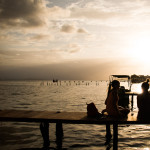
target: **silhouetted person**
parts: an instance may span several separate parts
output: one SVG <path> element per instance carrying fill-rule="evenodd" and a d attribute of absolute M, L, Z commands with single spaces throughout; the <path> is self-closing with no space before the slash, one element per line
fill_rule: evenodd
<path fill-rule="evenodd" d="M 126 90 L 124 86 L 120 86 L 119 91 L 118 93 L 119 97 L 118 105 L 124 107 L 125 108 L 129 108 L 129 95 L 126 95 L 125 91 L 126 93 Z"/>
<path fill-rule="evenodd" d="M 40 124 L 40 128 L 43 139 L 43 149 L 48 150 L 50 145 L 49 134 L 49 122 L 44 121 L 46 122 L 41 122 Z M 56 123 L 56 142 L 58 150 L 61 150 L 62 148 L 62 144 L 63 134 L 63 130 L 62 123 Z"/>
<path fill-rule="evenodd" d="M 107 108 L 103 110 L 102 113 L 107 112 L 107 114 L 113 117 L 122 117 L 127 116 L 128 112 L 129 114 L 129 109 L 125 108 L 122 107 L 118 105 L 119 98 L 118 93 L 120 85 L 120 82 L 117 80 L 113 80 L 109 85 L 108 89 L 108 93 L 105 103 L 106 107 Z M 106 143 L 107 145 L 110 141 L 112 136 L 111 134 L 110 125 L 108 122 L 106 125 Z"/>
<path fill-rule="evenodd" d="M 138 119 L 149 119 L 150 121 L 150 115 L 149 117 L 150 111 L 150 93 L 148 92 L 149 86 L 148 82 L 143 82 L 141 86 L 142 90 L 142 93 L 137 96 L 137 105 L 139 110 L 138 113 Z"/>
<path fill-rule="evenodd" d="M 115 117 L 120 117 L 125 116 L 129 113 L 129 109 L 125 108 L 122 107 L 118 105 L 119 98 L 118 93 L 120 85 L 120 82 L 117 80 L 113 80 L 111 84 L 111 87 L 109 87 L 108 94 L 107 98 L 105 102 L 106 106 L 106 110 L 108 114 L 109 115 Z"/>
<path fill-rule="evenodd" d="M 148 79 L 147 77 L 146 82 L 149 83 L 149 78 Z"/>

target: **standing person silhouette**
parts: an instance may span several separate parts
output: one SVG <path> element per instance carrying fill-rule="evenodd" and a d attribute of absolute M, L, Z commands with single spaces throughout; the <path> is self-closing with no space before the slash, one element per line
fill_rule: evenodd
<path fill-rule="evenodd" d="M 141 119 L 139 120 L 144 119 L 150 119 L 149 115 L 150 113 L 150 93 L 148 92 L 149 86 L 148 82 L 143 82 L 141 86 L 142 90 L 142 93 L 137 96 L 137 101 L 138 111 L 139 109 L 138 114 L 138 119 Z"/>
<path fill-rule="evenodd" d="M 125 108 L 122 107 L 118 105 L 119 98 L 118 93 L 120 85 L 120 82 L 117 80 L 113 80 L 110 84 L 108 88 L 108 94 L 105 102 L 106 108 L 106 109 L 102 111 L 102 113 L 105 112 L 107 112 L 109 116 L 116 117 L 116 118 L 119 117 L 123 117 L 128 116 L 126 115 L 130 112 L 129 109 Z M 111 134 L 110 125 L 108 122 L 106 125 L 106 144 L 109 143 L 110 140 L 112 136 Z"/>

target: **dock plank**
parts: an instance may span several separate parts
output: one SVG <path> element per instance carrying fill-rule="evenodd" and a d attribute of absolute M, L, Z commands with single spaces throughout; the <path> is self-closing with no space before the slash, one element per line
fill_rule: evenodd
<path fill-rule="evenodd" d="M 96 118 L 96 117 L 91 118 L 87 117 L 87 113 L 85 112 L 62 112 L 46 111 L 42 111 L 24 110 L 0 110 L 0 121 L 12 121 L 37 122 L 42 122 L 46 121 L 48 122 L 55 123 L 59 122 L 64 123 L 83 124 L 104 124 L 108 123 L 113 124 L 113 123 L 124 124 L 150 124 L 150 120 L 141 120 L 143 121 L 137 120 L 137 112 L 130 112 L 127 118 L 114 118 L 105 116 L 100 118 L 101 117 Z"/>
<path fill-rule="evenodd" d="M 0 120 L 13 121 L 11 120 L 17 121 L 22 120 L 23 122 L 23 120 L 35 122 L 42 121 L 46 120 L 52 122 L 56 122 L 58 120 L 71 120 L 69 121 L 74 120 L 82 120 L 85 116 L 86 118 L 86 113 L 84 112 L 62 112 L 58 113 L 60 112 L 43 111 L 39 111 L 23 110 L 0 110 Z"/>

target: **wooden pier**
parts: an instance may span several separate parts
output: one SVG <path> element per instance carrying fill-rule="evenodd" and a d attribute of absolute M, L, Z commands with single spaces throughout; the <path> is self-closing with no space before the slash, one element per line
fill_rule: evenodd
<path fill-rule="evenodd" d="M 40 122 L 49 124 L 50 123 L 56 123 L 56 135 L 57 137 L 57 134 L 60 138 L 63 134 L 62 124 L 95 124 L 99 125 L 112 124 L 113 126 L 113 149 L 116 150 L 118 149 L 118 125 L 121 124 L 150 124 L 150 120 L 142 121 L 138 121 L 137 118 L 137 113 L 134 113 L 132 112 L 128 114 L 128 117 L 124 118 L 114 118 L 110 117 L 103 115 L 105 116 L 95 118 L 91 118 L 87 117 L 87 113 L 85 112 L 60 112 L 42 111 L 23 110 L 0 110 L 0 121 L 6 121 L 25 122 Z M 60 133 L 61 135 L 60 137 L 59 135 Z"/>

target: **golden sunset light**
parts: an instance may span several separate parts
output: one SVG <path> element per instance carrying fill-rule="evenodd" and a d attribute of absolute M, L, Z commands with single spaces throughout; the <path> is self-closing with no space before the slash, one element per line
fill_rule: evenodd
<path fill-rule="evenodd" d="M 150 150 L 150 79 L 150 0 L 0 0 L 0 123 L 0 150 L 48 150 L 52 149 L 63 150 Z"/>

